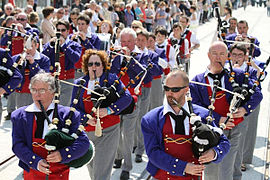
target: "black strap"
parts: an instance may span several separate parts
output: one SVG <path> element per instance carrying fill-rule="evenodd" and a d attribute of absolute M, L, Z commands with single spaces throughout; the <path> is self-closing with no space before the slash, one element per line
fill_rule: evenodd
<path fill-rule="evenodd" d="M 175 120 L 175 134 L 185 135 L 185 128 L 184 121 L 186 117 L 186 114 L 183 113 L 183 115 L 175 115 L 174 113 L 170 112 L 167 114 L 171 115 L 169 116 Z"/>
<path fill-rule="evenodd" d="M 43 133 L 44 125 L 45 116 L 43 112 L 34 112 L 35 116 L 36 116 L 36 120 L 37 128 L 35 132 L 35 138 L 42 138 Z M 46 112 L 48 116 L 50 115 L 53 110 L 52 108 L 51 110 L 49 110 Z"/>

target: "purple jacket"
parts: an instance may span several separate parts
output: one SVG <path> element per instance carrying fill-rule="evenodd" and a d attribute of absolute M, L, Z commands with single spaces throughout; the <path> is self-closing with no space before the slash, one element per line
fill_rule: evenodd
<path fill-rule="evenodd" d="M 113 115 L 117 115 L 123 110 L 127 107 L 128 107 L 132 100 L 132 96 L 130 94 L 128 90 L 126 90 L 120 97 L 116 102 L 112 103 L 109 107 L 115 112 Z M 85 93 L 85 89 L 82 89 L 77 105 L 75 105 L 76 110 L 77 110 L 80 112 L 82 121 L 87 119 L 84 105 L 83 98 L 83 94 Z M 109 73 L 108 78 L 108 87 L 110 87 L 118 77 L 114 74 Z M 104 83 L 105 75 L 105 73 L 104 72 L 100 78 L 100 86 L 102 87 Z M 74 98 L 75 98 L 78 87 L 74 87 L 73 89 L 72 96 L 72 101 L 71 101 L 72 103 Z M 89 80 L 89 75 L 87 75 L 81 78 L 86 81 L 84 85 L 86 87 L 87 87 Z M 120 80 L 120 84 L 116 86 L 118 93 L 124 86 L 123 84 Z M 79 84 L 79 80 L 81 79 L 76 79 L 75 82 L 75 84 Z"/>
<path fill-rule="evenodd" d="M 21 82 L 22 80 L 22 76 L 18 69 L 16 67 L 15 69 L 8 83 L 7 83 L 2 87 L 7 93 L 8 94 L 12 93 Z M 12 66 L 14 62 L 11 57 L 9 53 L 7 53 L 4 49 L 0 48 L 0 59 L 1 57 L 0 63 L 0 67 L 3 66 L 3 62 L 2 62 L 5 57 L 7 59 L 7 63 L 5 67 L 4 68 L 10 69 Z"/>
<path fill-rule="evenodd" d="M 186 166 L 187 162 L 181 160 L 174 157 L 170 155 L 165 152 L 164 142 L 162 134 L 162 130 L 165 123 L 166 118 L 163 114 L 163 106 L 154 109 L 149 112 L 142 118 L 141 125 L 142 131 L 144 138 L 144 142 L 147 155 L 149 159 L 147 166 L 147 170 L 153 177 L 159 169 L 162 169 L 173 174 L 177 176 L 184 176 L 184 170 Z M 230 149 L 230 144 L 228 140 L 225 135 L 222 135 L 219 144 L 213 148 L 217 154 L 217 157 L 214 163 L 217 163 L 221 161 Z M 202 117 L 203 123 L 207 123 L 205 119 L 208 115 L 208 110 L 204 108 L 197 105 L 193 105 L 194 113 L 197 115 Z M 213 126 L 217 126 L 213 122 L 212 123 Z"/>
<path fill-rule="evenodd" d="M 190 90 L 192 98 L 192 102 L 195 104 L 199 105 L 206 108 L 210 105 L 210 101 L 207 89 L 207 88 L 208 87 L 191 83 L 190 84 Z M 243 108 L 245 108 L 246 112 L 247 112 L 246 115 L 250 114 L 257 106 L 261 101 L 263 97 L 263 96 L 258 86 L 255 90 L 255 92 L 250 98 L 244 105 Z M 244 72 L 239 69 L 234 69 L 235 75 L 235 81 L 241 86 L 243 82 L 244 78 Z M 192 80 L 197 82 L 206 83 L 205 76 L 205 72 L 195 76 Z M 224 76 L 225 88 L 228 90 L 232 91 L 233 89 L 230 82 L 229 81 L 229 77 L 226 73 Z M 218 124 L 221 116 L 218 113 L 214 112 L 213 114 L 215 119 L 215 123 Z M 232 98 L 232 96 L 230 93 L 226 92 L 226 99 L 229 104 Z M 251 78 L 249 81 L 248 87 L 251 88 L 253 85 L 253 81 Z"/>
<path fill-rule="evenodd" d="M 82 49 L 81 45 L 73 41 L 68 40 L 61 46 L 60 51 L 65 53 L 65 68 L 64 70 L 67 70 L 74 69 L 74 65 L 80 58 Z M 43 54 L 50 58 L 51 64 L 50 71 L 53 72 L 55 67 L 55 47 L 53 47 L 49 44 L 51 43 L 49 41 L 48 43 L 44 45 Z M 63 69 L 61 70 L 62 72 L 63 70 Z"/>
<path fill-rule="evenodd" d="M 25 109 L 29 106 L 25 106 L 20 108 L 13 112 L 11 116 L 12 126 L 12 149 L 15 154 L 19 159 L 19 166 L 23 168 L 24 170 L 28 171 L 32 168 L 37 170 L 38 161 L 43 159 L 32 151 L 32 133 L 33 125 L 34 113 L 30 112 L 26 112 Z M 72 145 L 59 150 L 62 157 L 61 163 L 67 163 L 75 159 L 77 159 L 87 152 L 90 144 L 89 140 L 85 132 L 82 132 L 77 140 L 76 139 Z M 70 111 L 70 107 L 65 107 L 61 105 L 58 105 L 58 111 L 59 119 L 58 130 L 65 126 L 64 125 Z M 80 114 L 76 111 L 74 116 L 71 119 L 72 123 L 70 129 L 70 134 L 76 132 L 79 126 Z M 69 151 L 64 150 L 68 147 Z M 68 155 L 71 155 L 71 158 L 68 157 Z"/>

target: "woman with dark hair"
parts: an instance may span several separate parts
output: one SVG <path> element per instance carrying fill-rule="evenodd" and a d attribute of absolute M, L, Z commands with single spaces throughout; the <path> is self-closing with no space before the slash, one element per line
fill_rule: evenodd
<path fill-rule="evenodd" d="M 102 104 L 100 108 L 97 108 L 98 113 L 92 117 L 88 119 L 88 115 L 91 111 L 94 103 L 91 98 L 95 95 L 90 92 L 83 89 L 81 92 L 78 103 L 75 106 L 76 110 L 80 111 L 82 120 L 87 121 L 87 125 L 85 128 L 88 136 L 93 142 L 95 146 L 95 155 L 92 161 L 87 165 L 88 169 L 90 175 L 92 180 L 109 180 L 110 178 L 114 160 L 118 145 L 120 136 L 120 120 L 119 113 L 127 107 L 132 102 L 132 98 L 128 90 L 125 90 L 123 94 L 121 94 L 117 101 L 113 102 L 108 105 Z M 101 51 L 89 49 L 85 53 L 83 57 L 82 69 L 85 75 L 86 76 L 80 77 L 85 80 L 84 86 L 92 90 L 105 89 L 111 86 L 118 79 L 117 75 L 110 73 L 105 72 L 106 68 L 108 64 L 108 57 L 105 51 Z M 97 123 L 97 114 L 99 114 L 100 122 L 102 130 L 102 136 L 100 137 L 95 136 L 95 127 Z M 124 86 L 120 80 L 115 86 L 118 93 Z M 72 97 L 72 101 L 76 95 L 78 87 L 74 87 Z M 80 79 L 78 79 L 74 82 L 77 84 L 79 83 Z M 108 102 L 109 98 L 104 101 Z"/>

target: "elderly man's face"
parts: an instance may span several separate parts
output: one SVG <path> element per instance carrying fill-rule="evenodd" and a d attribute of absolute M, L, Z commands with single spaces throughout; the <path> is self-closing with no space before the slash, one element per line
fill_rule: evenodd
<path fill-rule="evenodd" d="M 11 13 L 13 8 L 10 6 L 6 6 L 5 10 L 5 14 L 9 16 Z"/>
<path fill-rule="evenodd" d="M 208 56 L 210 60 L 210 64 L 215 67 L 220 67 L 221 69 L 220 63 L 224 66 L 225 63 L 228 57 L 228 54 L 227 49 L 225 44 L 223 44 L 219 43 L 214 45 L 209 49 Z"/>
<path fill-rule="evenodd" d="M 122 34 L 121 37 L 121 45 L 122 47 L 126 47 L 131 51 L 133 51 L 135 47 L 135 38 L 130 34 Z"/>
<path fill-rule="evenodd" d="M 44 82 L 40 81 L 35 81 L 32 85 L 31 89 L 30 90 L 32 97 L 33 100 L 35 104 L 39 107 L 39 105 L 38 101 L 42 101 L 41 102 L 46 109 L 50 104 L 51 104 L 54 97 L 54 92 L 51 91 L 48 84 Z"/>
<path fill-rule="evenodd" d="M 24 29 L 25 28 L 27 23 L 27 19 L 26 15 L 20 14 L 17 16 L 17 22 L 23 25 Z"/>

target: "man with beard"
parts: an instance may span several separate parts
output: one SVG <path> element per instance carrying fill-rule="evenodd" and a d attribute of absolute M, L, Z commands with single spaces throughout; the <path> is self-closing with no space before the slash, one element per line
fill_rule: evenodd
<path fill-rule="evenodd" d="M 185 97 L 189 89 L 189 79 L 185 72 L 177 70 L 168 74 L 165 80 L 164 88 L 165 94 L 165 99 L 163 105 L 152 110 L 143 117 L 141 124 L 144 137 L 145 147 L 149 160 L 147 166 L 148 172 L 156 179 L 198 179 L 202 174 L 205 167 L 204 163 L 212 162 L 219 163 L 229 150 L 230 146 L 228 140 L 224 135 L 220 136 L 219 144 L 216 146 L 204 152 L 198 159 L 194 157 L 190 140 L 193 134 L 191 130 L 191 124 L 187 115 L 190 111 Z M 197 105 L 192 105 L 195 114 L 202 117 L 203 122 L 206 122 L 205 118 L 208 114 L 207 110 Z"/>

